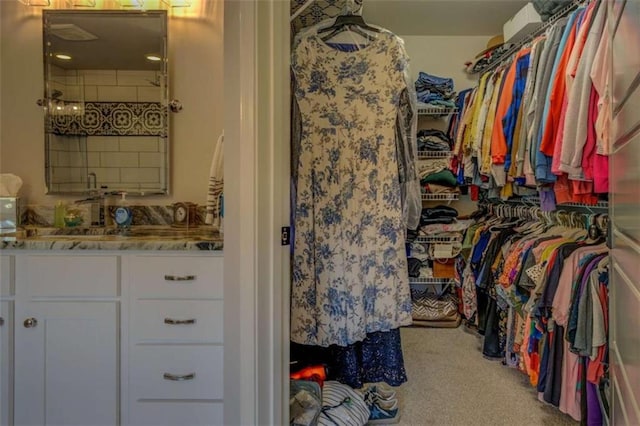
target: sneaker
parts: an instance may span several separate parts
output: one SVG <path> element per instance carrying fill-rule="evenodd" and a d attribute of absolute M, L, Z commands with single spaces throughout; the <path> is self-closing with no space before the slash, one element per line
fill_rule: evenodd
<path fill-rule="evenodd" d="M 396 393 L 393 389 L 386 387 L 382 385 L 373 385 L 373 390 L 378 396 L 379 397 L 384 400 L 389 400 L 396 399 Z"/>
<path fill-rule="evenodd" d="M 378 399 L 390 401 L 396 399 L 396 392 L 392 389 L 389 388 L 382 385 L 368 385 L 360 390 L 364 397 L 371 395 L 377 397 Z"/>
<path fill-rule="evenodd" d="M 391 424 L 399 422 L 399 411 L 398 407 L 397 400 L 391 402 L 377 401 L 370 406 L 370 416 L 367 425 L 382 424 Z"/>

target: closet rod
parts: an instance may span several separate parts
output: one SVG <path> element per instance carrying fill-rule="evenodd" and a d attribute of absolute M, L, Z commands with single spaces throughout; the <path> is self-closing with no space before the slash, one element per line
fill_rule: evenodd
<path fill-rule="evenodd" d="M 560 19 L 567 15 L 572 11 L 578 8 L 586 0 L 573 0 L 571 3 L 565 6 L 534 31 L 526 36 L 521 40 L 517 42 L 508 50 L 495 60 L 477 72 L 479 74 L 491 71 L 501 64 L 506 62 L 510 59 L 512 55 L 519 51 L 522 47 L 533 40 L 538 36 L 543 33 Z"/>

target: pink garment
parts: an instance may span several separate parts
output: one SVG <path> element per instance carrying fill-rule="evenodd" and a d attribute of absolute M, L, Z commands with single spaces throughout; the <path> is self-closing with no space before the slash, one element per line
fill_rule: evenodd
<path fill-rule="evenodd" d="M 567 117 L 565 121 L 562 151 L 560 155 L 560 170 L 568 174 L 570 179 L 581 179 L 583 174 L 581 166 L 583 150 L 586 142 L 588 129 L 590 121 L 589 114 L 590 97 L 593 84 L 590 74 L 594 59 L 601 36 L 606 16 L 606 7 L 600 7 L 594 18 L 581 56 L 579 62 L 573 85 L 569 87 L 569 78 L 567 84 L 568 89 L 569 105 L 566 113 Z M 595 122 L 597 115 L 597 108 L 595 117 L 591 119 L 591 123 Z"/>
<path fill-rule="evenodd" d="M 576 250 L 569 256 L 565 259 L 561 273 L 559 278 L 557 290 L 552 303 L 552 317 L 557 324 L 566 327 L 571 306 L 572 286 L 579 268 L 580 260 L 586 255 L 590 253 L 603 253 L 607 251 L 606 243 L 598 245 L 582 247 Z M 581 420 L 581 414 L 580 403 L 581 395 L 577 385 L 580 378 L 580 369 L 579 356 L 570 351 L 569 343 L 565 339 L 562 367 L 562 382 L 560 403 L 559 407 L 560 411 L 569 415 L 576 420 Z"/>
<path fill-rule="evenodd" d="M 572 285 L 578 268 L 580 259 L 585 255 L 591 253 L 603 253 L 607 251 L 607 246 L 604 244 L 594 246 L 592 245 L 579 248 L 572 253 L 565 259 L 561 273 L 558 282 L 558 286 L 552 304 L 552 316 L 555 322 L 561 326 L 566 326 L 568 318 L 571 302 Z"/>
<path fill-rule="evenodd" d="M 598 347 L 597 356 L 588 363 L 587 380 L 594 384 L 598 384 L 600 380 L 604 376 L 605 370 L 605 366 L 603 362 L 606 358 L 608 348 L 606 344 L 602 346 Z M 605 307 L 609 306 L 608 301 L 608 290 L 606 286 L 601 283 L 598 290 L 598 296 L 601 306 Z M 609 312 L 607 307 L 603 311 L 605 330 L 605 332 L 608 332 L 609 326 Z"/>
<path fill-rule="evenodd" d="M 579 356 L 571 352 L 569 343 L 564 339 L 564 349 L 562 367 L 562 382 L 559 409 L 570 416 L 575 420 L 581 421 L 581 393 L 578 389 L 578 384 L 580 377 L 580 367 Z"/>
<path fill-rule="evenodd" d="M 593 161 L 594 169 L 593 179 L 594 181 L 594 193 L 609 193 L 609 156 L 603 155 L 596 153 L 594 157 L 594 163 Z"/>
<path fill-rule="evenodd" d="M 553 244 L 557 244 L 560 241 L 565 239 L 565 237 L 559 236 L 556 238 L 552 238 L 554 239 L 544 241 L 539 244 L 534 248 L 532 250 L 536 263 L 541 263 L 542 259 L 541 258 L 542 254 L 545 249 Z"/>
<path fill-rule="evenodd" d="M 595 121 L 597 152 L 603 155 L 609 155 L 611 147 L 609 132 L 611 125 L 611 112 L 610 103 L 611 89 L 609 84 L 611 68 L 608 63 L 611 53 L 611 39 L 609 35 L 609 25 L 604 24 L 602 35 L 595 55 L 590 74 L 592 81 L 599 96 L 598 107 L 598 115 Z"/>
<path fill-rule="evenodd" d="M 580 59 L 582 56 L 583 52 L 592 24 L 592 17 L 595 10 L 596 2 L 592 2 L 587 8 L 583 16 L 583 22 L 579 29 L 574 46 L 568 61 L 565 73 L 567 94 L 571 92 L 574 79 L 576 75 Z"/>
<path fill-rule="evenodd" d="M 598 113 L 598 99 L 599 97 L 594 86 L 592 86 L 589 103 L 588 114 L 587 136 L 585 145 L 582 154 L 582 168 L 585 180 L 593 180 L 594 176 L 594 167 L 593 162 L 596 149 L 596 134 L 595 123 Z"/>

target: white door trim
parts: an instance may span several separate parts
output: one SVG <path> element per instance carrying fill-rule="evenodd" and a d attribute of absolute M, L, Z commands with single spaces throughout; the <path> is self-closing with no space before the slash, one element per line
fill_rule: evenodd
<path fill-rule="evenodd" d="M 289 248 L 280 245 L 280 227 L 288 225 L 289 205 L 289 0 L 224 0 L 224 23 L 225 186 L 224 253 L 225 311 L 224 319 L 225 377 L 224 425 L 275 425 L 288 423 L 289 297 Z"/>
<path fill-rule="evenodd" d="M 224 233 L 224 328 L 224 425 L 257 425 L 256 333 L 257 219 L 256 173 L 257 135 L 255 116 L 256 104 L 256 32 L 255 23 L 256 4 L 252 1 L 226 0 L 224 4 L 224 118 L 225 140 L 224 188 L 225 202 Z M 211 135 L 212 144 L 217 136 Z"/>
<path fill-rule="evenodd" d="M 281 0 L 258 1 L 258 97 L 257 101 L 258 135 L 258 221 L 259 225 L 258 288 L 258 418 L 259 424 L 288 424 L 288 400 L 289 320 L 289 247 L 281 244 L 281 227 L 289 224 L 290 168 L 289 101 L 289 2 Z"/>

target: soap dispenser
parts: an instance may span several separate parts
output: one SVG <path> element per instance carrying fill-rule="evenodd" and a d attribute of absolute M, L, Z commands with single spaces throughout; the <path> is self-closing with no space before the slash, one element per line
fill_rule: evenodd
<path fill-rule="evenodd" d="M 126 199 L 126 192 L 122 192 L 121 197 L 116 208 L 114 216 L 114 220 L 118 228 L 121 228 L 125 229 L 130 227 L 132 222 L 132 210 L 128 205 Z"/>

